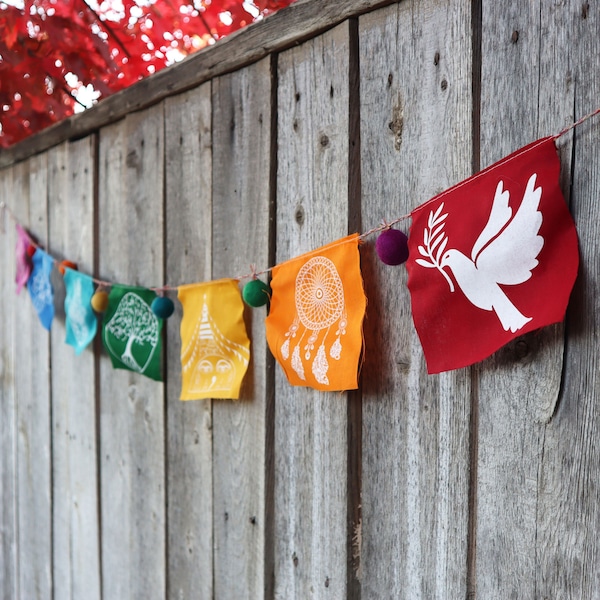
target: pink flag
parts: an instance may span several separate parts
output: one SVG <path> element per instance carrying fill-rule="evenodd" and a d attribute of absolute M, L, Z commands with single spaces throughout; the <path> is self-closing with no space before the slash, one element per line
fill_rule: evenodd
<path fill-rule="evenodd" d="M 16 276 L 17 294 L 19 294 L 23 287 L 27 282 L 30 276 L 32 268 L 31 262 L 27 254 L 27 249 L 30 243 L 29 237 L 25 230 L 18 224 L 16 224 L 17 237 L 16 250 Z"/>

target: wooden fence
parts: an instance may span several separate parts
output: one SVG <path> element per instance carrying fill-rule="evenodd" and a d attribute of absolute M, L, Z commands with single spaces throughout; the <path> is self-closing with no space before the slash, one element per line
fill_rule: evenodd
<path fill-rule="evenodd" d="M 266 348 L 263 310 L 245 310 L 253 354 L 240 401 L 179 402 L 179 311 L 165 327 L 165 384 L 112 368 L 99 343 L 78 357 L 65 343 L 64 316 L 59 312 L 49 335 L 40 325 L 26 294 L 14 295 L 14 231 L 9 222 L 0 238 L 0 596 L 5 599 L 246 599 L 587 599 L 600 598 L 600 459 L 599 294 L 600 123 L 596 119 L 561 138 L 562 187 L 578 227 L 582 265 L 565 324 L 526 335 L 475 367 L 428 377 L 412 322 L 405 269 L 382 266 L 369 242 L 361 250 L 368 309 L 361 388 L 351 393 L 321 393 L 289 386 Z M 77 262 L 81 270 L 108 280 L 147 286 L 199 282 L 248 272 L 251 261 L 261 268 L 404 214 L 433 195 L 540 136 L 554 133 L 600 104 L 600 5 L 579 0 L 446 0 L 300 0 L 296 4 L 75 117 L 0 154 L 0 197 L 51 253 Z"/>

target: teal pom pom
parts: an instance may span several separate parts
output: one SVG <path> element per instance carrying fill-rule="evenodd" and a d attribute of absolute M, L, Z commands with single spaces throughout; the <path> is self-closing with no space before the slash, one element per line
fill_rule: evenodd
<path fill-rule="evenodd" d="M 258 279 L 253 279 L 244 286 L 242 292 L 243 300 L 251 307 L 256 308 L 265 305 L 270 298 L 271 292 L 270 287 L 262 281 Z"/>
<path fill-rule="evenodd" d="M 173 314 L 174 310 L 174 304 L 172 300 L 166 297 L 157 296 L 153 301 L 151 305 L 151 308 L 155 316 L 161 319 L 167 319 Z"/>

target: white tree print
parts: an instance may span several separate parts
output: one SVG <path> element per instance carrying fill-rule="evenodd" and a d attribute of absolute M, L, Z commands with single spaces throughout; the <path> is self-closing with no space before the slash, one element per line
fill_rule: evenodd
<path fill-rule="evenodd" d="M 120 341 L 126 341 L 126 346 L 120 358 L 125 365 L 138 372 L 142 372 L 143 368 L 137 362 L 132 353 L 133 344 L 141 345 L 148 344 L 153 347 L 157 345 L 159 332 L 158 321 L 151 309 L 140 297 L 130 292 L 124 295 L 114 315 L 106 326 L 106 330 Z"/>

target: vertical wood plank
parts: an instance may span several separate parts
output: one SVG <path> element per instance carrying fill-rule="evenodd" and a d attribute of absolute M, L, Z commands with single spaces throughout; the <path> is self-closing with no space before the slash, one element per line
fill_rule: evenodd
<path fill-rule="evenodd" d="M 97 473 L 95 375 L 93 346 L 88 347 L 81 355 L 76 356 L 73 348 L 65 343 L 64 286 L 61 278 L 57 276 L 56 303 L 56 316 L 51 333 L 52 389 L 53 507 L 54 599 L 100 599 L 99 515 Z M 75 262 L 83 273 L 92 274 L 94 267 L 94 203 L 95 137 L 91 136 L 75 143 L 66 143 L 48 151 L 49 245 L 56 259 L 65 259 Z"/>
<path fill-rule="evenodd" d="M 15 337 L 15 391 L 17 415 L 17 450 L 18 546 L 17 550 L 19 579 L 18 588 L 19 597 L 23 599 L 48 599 L 52 592 L 52 523 L 51 444 L 50 428 L 51 412 L 49 361 L 49 334 L 41 325 L 29 298 L 23 295 L 16 314 L 18 333 Z M 15 210 L 18 219 L 44 246 L 47 242 L 47 155 L 38 155 L 15 167 L 15 190 L 18 200 Z"/>
<path fill-rule="evenodd" d="M 600 478 L 600 447 L 597 442 L 600 425 L 600 394 L 598 344 L 597 332 L 600 326 L 600 303 L 597 292 L 600 281 L 598 226 L 598 199 L 600 195 L 600 151 L 598 147 L 600 120 L 596 117 L 575 130 L 571 145 L 568 138 L 561 141 L 563 156 L 572 150 L 571 209 L 578 228 L 581 261 L 579 276 L 568 312 L 566 327 L 567 337 L 559 403 L 545 428 L 541 446 L 537 522 L 537 540 L 536 596 L 541 597 L 590 598 L 597 596 L 600 589 L 600 573 L 597 568 L 600 551 L 600 541 L 597 534 L 600 523 L 600 507 L 598 501 L 598 482 Z M 600 6 L 596 3 L 582 3 L 569 1 L 554 14 L 549 4 L 547 19 L 563 24 L 564 30 L 556 43 L 546 40 L 557 63 L 553 63 L 550 68 L 559 66 L 557 76 L 571 79 L 568 91 L 574 94 L 574 120 L 598 107 L 600 95 L 600 76 L 596 65 L 600 50 Z M 564 165 L 568 180 L 570 161 L 565 160 Z M 554 94 L 548 89 L 548 102 L 553 102 Z M 567 103 L 572 98 L 565 93 Z"/>
<path fill-rule="evenodd" d="M 102 586 L 104 599 L 139 597 L 150 600 L 164 598 L 166 590 L 164 385 L 132 372 L 113 369 L 108 356 L 103 354 L 100 363 L 101 498 L 102 522 Z M 101 278 L 115 282 L 148 286 L 160 285 L 163 280 L 163 218 L 164 136 L 163 105 L 158 105 L 149 110 L 136 114 L 100 131 L 99 200 L 99 266 Z"/>
<path fill-rule="evenodd" d="M 427 376 L 421 348 L 411 318 L 406 269 L 384 265 L 377 259 L 372 238 L 363 247 L 363 269 L 369 302 L 365 330 L 366 355 L 363 370 L 362 552 L 361 559 L 363 598 L 462 598 L 466 597 L 469 463 L 470 378 L 468 369 L 436 376 Z M 403 3 L 360 17 L 361 117 L 363 222 L 366 229 L 406 213 L 442 190 L 471 174 L 470 5 L 457 1 L 435 5 L 417 0 Z M 398 227 L 408 233 L 409 222 Z"/>
<path fill-rule="evenodd" d="M 551 532 L 540 530 L 539 514 L 556 499 L 544 484 L 545 438 L 561 392 L 564 346 L 564 328 L 558 325 L 522 336 L 476 367 L 479 383 L 479 432 L 476 583 L 478 594 L 485 598 L 540 597 L 540 561 L 548 561 L 543 572 L 556 569 L 556 555 L 544 555 L 548 550 L 540 541 Z M 572 121 L 575 89 L 572 68 L 578 63 L 565 51 L 580 35 L 576 25 L 580 18 L 581 4 L 576 2 L 556 3 L 545 0 L 529 3 L 512 3 L 501 8 L 495 3 L 483 0 L 482 7 L 481 156 L 482 168 L 541 136 L 556 132 Z M 571 151 L 569 138 L 561 141 L 562 188 L 568 200 Z M 560 585 L 547 590 L 551 597 L 586 597 Z M 557 447 L 559 463 L 568 458 Z M 555 532 L 558 524 L 554 521 L 545 525 Z M 578 392 L 577 399 L 586 400 Z"/>
<path fill-rule="evenodd" d="M 25 296 L 27 292 L 23 290 L 18 298 L 15 294 L 15 252 L 16 236 L 14 224 L 5 213 L 5 221 L 0 214 L 0 236 L 0 410 L 0 598 L 18 598 L 17 587 L 17 535 L 16 440 L 15 369 L 16 365 L 14 350 L 17 317 L 20 309 L 29 310 Z M 13 181 L 13 168 L 7 168 L 0 171 L 0 202 L 4 202 L 12 209 L 21 200 Z"/>
<path fill-rule="evenodd" d="M 265 512 L 268 454 L 273 448 L 266 449 L 267 415 L 271 393 L 267 386 L 267 349 L 264 328 L 265 309 L 247 309 L 244 316 L 251 343 L 251 360 L 243 384 L 239 401 L 213 400 L 215 598 L 251 599 L 265 597 L 265 543 L 266 519 L 273 517 Z M 252 261 L 258 268 L 269 266 L 271 111 L 271 75 L 270 60 L 266 59 L 246 68 L 213 81 L 213 278 L 230 277 L 248 273 Z"/>
<path fill-rule="evenodd" d="M 345 598 L 347 590 L 347 494 L 348 487 L 347 394 L 317 392 L 307 388 L 291 387 L 277 365 L 275 382 L 276 399 L 275 438 L 275 597 L 283 599 L 318 597 Z M 322 35 L 280 55 L 278 61 L 278 151 L 277 192 L 277 262 L 281 262 L 335 240 L 348 233 L 349 26 L 345 23 Z"/>
<path fill-rule="evenodd" d="M 210 401 L 181 402 L 179 398 L 181 389 L 180 334 L 181 305 L 176 301 L 176 312 L 167 323 L 167 427 L 168 431 L 167 462 L 168 482 L 167 491 L 168 521 L 168 597 L 180 600 L 213 599 L 212 470 L 212 413 Z M 174 284 L 208 280 L 211 276 L 211 192 L 212 176 L 211 83 L 165 101 L 166 207 L 166 266 L 168 282 Z"/>

